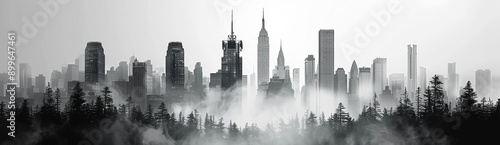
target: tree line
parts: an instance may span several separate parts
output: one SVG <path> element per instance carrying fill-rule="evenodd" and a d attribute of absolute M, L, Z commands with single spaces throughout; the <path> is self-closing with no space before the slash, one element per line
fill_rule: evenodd
<path fill-rule="evenodd" d="M 410 98 L 406 89 L 399 99 L 399 103 L 396 108 L 381 108 L 375 93 L 370 104 L 363 106 L 362 110 L 357 119 L 353 119 L 345 109 L 344 104 L 339 103 L 334 112 L 326 117 L 324 113 L 316 114 L 309 112 L 276 122 L 270 122 L 262 129 L 255 123 L 246 123 L 241 126 L 229 119 L 229 124 L 225 124 L 224 118 L 206 114 L 201 114 L 196 110 L 188 114 L 169 112 L 163 102 L 155 111 L 149 103 L 146 110 L 142 111 L 139 106 L 135 105 L 131 96 L 126 100 L 126 104 L 113 105 L 112 92 L 106 86 L 96 98 L 90 102 L 86 101 L 84 92 L 79 83 L 73 88 L 73 92 L 67 103 L 61 105 L 61 97 L 59 89 L 53 90 L 48 84 L 41 106 L 30 107 L 27 101 L 23 100 L 21 106 L 13 110 L 6 109 L 5 102 L 0 102 L 0 120 L 6 120 L 9 111 L 16 111 L 16 138 L 11 138 L 6 135 L 0 136 L 0 140 L 4 143 L 25 144 L 78 144 L 86 141 L 92 144 L 143 144 L 147 138 L 144 134 L 149 129 L 160 130 L 163 137 L 178 144 L 449 144 L 490 143 L 495 140 L 495 135 L 500 129 L 500 99 L 495 103 L 490 99 L 483 98 L 479 101 L 469 80 L 453 108 L 451 102 L 446 102 L 441 80 L 435 75 L 427 88 L 418 88 L 414 99 Z M 106 119 L 110 121 L 108 128 L 113 128 L 111 132 L 103 131 L 103 123 Z M 1 121 L 1 126 L 7 126 L 7 121 Z M 5 127 L 1 127 L 0 132 L 8 132 Z"/>

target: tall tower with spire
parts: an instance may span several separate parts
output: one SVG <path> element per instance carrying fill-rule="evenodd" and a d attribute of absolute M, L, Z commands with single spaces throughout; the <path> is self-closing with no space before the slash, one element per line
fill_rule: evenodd
<path fill-rule="evenodd" d="M 258 80 L 257 85 L 262 84 L 260 83 L 268 82 L 270 77 L 269 76 L 269 68 L 270 70 L 269 61 L 269 40 L 268 33 L 265 28 L 264 9 L 263 11 L 262 22 L 262 26 L 260 32 L 259 31 L 258 44 L 257 60 L 258 68 Z"/>
<path fill-rule="evenodd" d="M 279 79 L 290 79 L 289 66 L 285 66 L 285 62 L 284 55 L 282 48 L 282 44 L 280 40 L 280 49 L 277 60 L 277 65 L 273 71 L 273 75 L 279 77 Z"/>
<path fill-rule="evenodd" d="M 242 49 L 243 44 L 241 40 L 237 40 L 237 38 L 233 30 L 233 14 L 231 11 L 231 34 L 229 35 L 227 40 L 222 41 L 223 56 L 221 59 L 221 72 L 222 70 L 221 79 L 221 91 L 223 92 L 222 97 L 222 104 L 221 109 L 226 110 L 229 106 L 231 102 L 241 102 L 242 72 L 242 57 L 239 55 L 243 48 Z M 241 106 L 241 103 L 238 104 Z"/>
<path fill-rule="evenodd" d="M 349 82 L 349 94 L 356 95 L 358 94 L 359 85 L 358 72 L 358 67 L 356 63 L 356 61 L 353 61 L 350 71 Z"/>

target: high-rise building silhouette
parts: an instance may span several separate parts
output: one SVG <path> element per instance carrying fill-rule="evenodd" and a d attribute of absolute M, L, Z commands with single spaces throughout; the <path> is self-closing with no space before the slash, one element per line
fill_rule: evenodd
<path fill-rule="evenodd" d="M 451 101 L 455 100 L 458 96 L 458 86 L 456 68 L 456 63 L 454 62 L 452 63 L 448 63 L 448 73 L 447 90 L 447 94 L 450 101 Z"/>
<path fill-rule="evenodd" d="M 106 76 L 106 85 L 109 86 L 113 85 L 113 81 L 114 82 L 119 80 L 119 74 L 116 68 L 115 70 L 115 67 L 112 67 L 107 71 Z"/>
<path fill-rule="evenodd" d="M 142 111 L 145 109 L 147 104 L 145 103 L 147 102 L 146 95 L 146 79 L 147 73 L 146 62 L 140 62 L 136 59 L 133 63 L 133 67 L 132 86 L 132 93 L 133 101 L 139 105 L 140 105 Z"/>
<path fill-rule="evenodd" d="M 221 87 L 221 77 L 222 73 L 221 70 L 218 70 L 218 71 L 214 73 L 210 73 L 210 75 L 209 88 L 213 90 L 219 90 Z"/>
<path fill-rule="evenodd" d="M 359 74 L 357 63 L 356 65 L 356 61 L 353 61 L 349 74 L 349 94 L 356 95 L 359 93 L 359 81 L 358 72 Z"/>
<path fill-rule="evenodd" d="M 330 96 L 333 94 L 334 82 L 334 48 L 334 30 L 332 29 L 323 29 L 319 31 L 319 73 L 318 71 L 319 77 L 318 81 L 319 85 L 319 91 L 325 96 Z"/>
<path fill-rule="evenodd" d="M 67 82 L 72 81 L 79 81 L 79 74 L 78 65 L 74 64 L 68 64 L 67 66 L 66 77 L 65 75 L 66 79 Z"/>
<path fill-rule="evenodd" d="M 377 95 L 381 94 L 387 84 L 387 59 L 385 58 L 375 58 L 372 65 L 372 74 L 373 74 L 372 78 L 373 86 L 373 90 Z"/>
<path fill-rule="evenodd" d="M 231 34 L 229 35 L 227 40 L 222 41 L 223 56 L 221 59 L 221 72 L 222 70 L 221 79 L 221 89 L 223 93 L 222 96 L 222 105 L 220 109 L 227 110 L 229 106 L 228 106 L 230 102 L 234 102 L 240 104 L 241 99 L 242 75 L 242 57 L 239 55 L 243 48 L 243 43 L 241 40 L 237 40 L 237 38 L 233 30 L 233 15 L 231 12 Z"/>
<path fill-rule="evenodd" d="M 346 96 L 347 96 L 347 76 L 344 69 L 342 68 L 338 68 L 335 73 L 334 78 L 334 86 L 335 98 L 338 100 L 344 101 Z"/>
<path fill-rule="evenodd" d="M 419 93 L 423 93 L 423 92 L 427 87 L 427 79 L 426 68 L 422 67 L 419 67 L 418 83 L 418 87 L 420 87 L 421 92 Z"/>
<path fill-rule="evenodd" d="M 25 63 L 20 63 L 19 66 L 19 84 L 21 95 L 21 97 L 28 98 L 28 97 L 33 90 L 29 91 L 30 88 L 32 88 L 32 79 L 31 68 L 29 64 Z"/>
<path fill-rule="evenodd" d="M 128 65 L 126 61 L 121 61 L 120 63 L 119 61 L 119 66 L 117 67 L 118 75 L 119 76 L 118 79 L 121 80 L 128 81 L 129 76 Z"/>
<path fill-rule="evenodd" d="M 403 92 L 405 88 L 404 87 L 404 73 L 394 73 L 389 75 L 389 88 L 392 92 L 394 94 L 397 96 L 401 95 Z"/>
<path fill-rule="evenodd" d="M 359 94 L 359 69 L 357 65 L 356 61 L 353 61 L 349 74 L 348 85 L 349 86 L 348 88 L 349 92 L 347 100 L 347 105 L 350 110 L 354 112 L 359 112 L 360 105 Z"/>
<path fill-rule="evenodd" d="M 309 109 L 310 105 L 310 101 L 313 96 L 314 96 L 313 91 L 315 91 L 316 84 L 315 83 L 315 59 L 313 55 L 308 55 L 308 56 L 304 61 L 305 66 L 304 67 L 305 84 L 304 88 L 302 92 L 302 105 L 305 109 Z"/>
<path fill-rule="evenodd" d="M 407 76 L 408 81 L 407 91 L 410 97 L 410 98 L 414 99 L 414 95 L 417 87 L 417 45 L 413 44 L 409 44 L 408 47 L 408 57 L 407 55 L 408 60 L 407 69 L 408 71 Z"/>
<path fill-rule="evenodd" d="M 128 74 L 129 76 L 133 76 L 133 64 L 136 59 L 137 59 L 134 55 L 132 56 L 131 56 L 128 63 L 129 63 Z"/>
<path fill-rule="evenodd" d="M 201 62 L 197 62 L 195 65 L 194 74 L 194 81 L 193 90 L 195 91 L 197 95 L 201 96 L 203 93 L 203 88 L 204 90 L 203 83 L 203 73 L 202 69 Z"/>
<path fill-rule="evenodd" d="M 178 103 L 183 101 L 183 97 L 185 89 L 184 88 L 185 79 L 184 62 L 184 49 L 181 42 L 170 42 L 168 45 L 167 53 L 166 58 L 166 64 L 165 69 L 166 73 L 166 88 L 167 98 L 170 100 L 169 103 Z"/>
<path fill-rule="evenodd" d="M 63 79 L 62 78 L 62 74 L 61 72 L 57 70 L 53 70 L 52 74 L 51 72 L 51 77 L 50 82 L 51 86 L 57 88 L 59 87 L 59 80 Z"/>
<path fill-rule="evenodd" d="M 489 69 L 481 70 L 483 69 L 478 69 L 475 73 L 475 86 L 478 98 L 482 98 L 484 97 L 488 98 L 491 92 L 491 80 L 492 82 L 491 72 Z"/>
<path fill-rule="evenodd" d="M 34 92 L 37 93 L 44 93 L 45 91 L 46 79 L 44 75 L 40 74 L 39 75 L 35 77 L 35 88 Z"/>
<path fill-rule="evenodd" d="M 269 61 L 269 39 L 267 29 L 266 31 L 265 27 L 264 10 L 263 12 L 262 23 L 262 27 L 259 33 L 258 41 L 257 58 L 258 63 L 257 61 L 258 66 L 257 71 L 258 71 L 257 78 L 258 76 L 257 85 L 258 85 L 264 82 L 268 82 L 270 77 L 269 76 L 269 68 L 270 70 Z"/>
<path fill-rule="evenodd" d="M 373 95 L 372 79 L 371 70 L 369 67 L 361 67 L 363 68 L 359 68 L 359 75 L 358 73 L 359 79 L 359 90 L 360 100 L 362 105 L 366 105 L 367 98 L 368 99 L 370 99 Z"/>
<path fill-rule="evenodd" d="M 296 99 L 297 98 L 300 96 L 300 68 L 294 68 L 293 71 L 293 79 L 292 88 L 294 89 L 294 93 Z"/>
<path fill-rule="evenodd" d="M 104 50 L 102 46 L 101 42 L 88 42 L 85 51 L 85 80 L 86 84 L 91 85 L 104 85 L 105 81 L 105 57 Z"/>
<path fill-rule="evenodd" d="M 277 65 L 276 65 L 274 70 L 273 71 L 273 78 L 275 74 L 277 76 L 279 77 L 277 78 L 284 79 L 290 79 L 290 71 L 289 66 L 285 66 L 285 62 L 284 55 L 282 48 L 281 41 L 280 43 L 280 50 L 278 54 L 277 61 Z"/>

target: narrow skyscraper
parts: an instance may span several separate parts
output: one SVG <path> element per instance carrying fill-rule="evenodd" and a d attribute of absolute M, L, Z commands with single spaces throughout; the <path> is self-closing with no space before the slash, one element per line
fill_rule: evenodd
<path fill-rule="evenodd" d="M 147 73 L 146 62 L 139 62 L 136 58 L 133 63 L 133 74 L 131 82 L 132 82 L 132 96 L 133 101 L 139 105 L 141 109 L 142 110 L 146 109 L 147 103 L 146 95 L 147 91 L 146 89 L 147 85 L 146 83 Z"/>
<path fill-rule="evenodd" d="M 304 108 L 305 109 L 309 109 L 310 105 L 310 101 L 313 96 L 314 96 L 313 91 L 315 91 L 315 85 L 316 87 L 315 80 L 315 59 L 313 55 L 308 55 L 308 56 L 304 61 L 305 66 L 304 67 L 305 85 L 302 94 L 303 94 L 302 99 L 302 105 Z"/>
<path fill-rule="evenodd" d="M 300 95 L 300 68 L 294 68 L 293 71 L 293 80 L 292 87 L 294 90 L 294 94 L 295 98 L 298 98 Z"/>
<path fill-rule="evenodd" d="M 340 99 L 341 101 L 345 101 L 345 97 L 347 96 L 347 76 L 343 68 L 338 68 L 334 76 L 334 85 L 335 97 L 336 99 Z"/>
<path fill-rule="evenodd" d="M 356 62 L 357 61 L 353 61 L 350 71 L 349 82 L 349 94 L 353 95 L 357 95 L 359 90 L 359 86 L 358 69 Z"/>
<path fill-rule="evenodd" d="M 377 58 L 373 61 L 372 68 L 373 75 L 372 78 L 373 86 L 373 90 L 377 95 L 382 94 L 382 93 L 384 89 L 386 85 L 387 87 L 387 59 L 385 58 Z"/>
<path fill-rule="evenodd" d="M 171 100 L 169 105 L 171 105 L 171 103 L 178 103 L 183 101 L 184 89 L 185 74 L 184 67 L 184 49 L 181 42 L 170 42 L 168 45 L 167 53 L 166 58 L 165 72 L 166 78 L 166 93 L 167 99 Z"/>
<path fill-rule="evenodd" d="M 426 87 L 427 89 L 427 83 L 428 83 L 426 78 L 427 78 L 426 72 L 426 68 L 422 67 L 419 67 L 419 72 L 418 81 L 419 79 L 418 83 L 418 87 L 420 87 L 421 92 L 419 93 L 423 93 L 423 89 L 424 91 Z"/>
<path fill-rule="evenodd" d="M 234 34 L 233 27 L 233 15 L 231 12 L 231 34 L 229 35 L 227 40 L 222 41 L 223 56 L 221 59 L 221 72 L 222 70 L 221 79 L 221 90 L 223 91 L 222 98 L 222 110 L 227 110 L 231 102 L 237 102 L 239 105 L 241 100 L 242 74 L 242 58 L 239 53 L 242 51 L 243 47 L 242 41 L 237 39 L 236 35 Z"/>
<path fill-rule="evenodd" d="M 259 33 L 258 42 L 258 47 L 257 51 L 258 55 L 257 54 L 258 60 L 257 61 L 258 66 L 257 70 L 258 72 L 257 76 L 258 78 L 257 85 L 259 85 L 264 82 L 268 82 L 270 77 L 269 76 L 269 68 L 270 70 L 269 61 L 269 39 L 267 29 L 266 31 L 265 27 L 264 10 L 263 12 L 262 23 L 262 27 Z"/>
<path fill-rule="evenodd" d="M 104 50 L 102 46 L 101 42 L 88 42 L 85 51 L 85 83 L 89 85 L 104 85 L 105 81 L 105 57 Z"/>
<path fill-rule="evenodd" d="M 199 94 L 200 98 L 203 93 L 203 88 L 204 90 L 203 85 L 203 73 L 202 69 L 201 62 L 197 62 L 195 65 L 194 74 L 194 83 L 193 88 L 195 89 L 193 89 L 196 93 L 198 96 Z"/>
<path fill-rule="evenodd" d="M 333 95 L 334 83 L 334 49 L 334 30 L 332 29 L 323 29 L 319 31 L 319 73 L 318 71 L 319 77 L 319 91 L 321 92 L 320 97 L 325 97 Z"/>
<path fill-rule="evenodd" d="M 447 89 L 448 99 L 451 101 L 455 101 L 458 96 L 458 87 L 456 69 L 456 63 L 454 62 L 452 63 L 448 63 L 448 76 Z"/>
<path fill-rule="evenodd" d="M 408 83 L 407 90 L 410 97 L 411 98 L 413 99 L 417 86 L 417 45 L 413 44 L 409 44 L 408 47 L 408 57 L 407 55 L 408 61 L 407 69 L 408 71 L 407 75 Z"/>

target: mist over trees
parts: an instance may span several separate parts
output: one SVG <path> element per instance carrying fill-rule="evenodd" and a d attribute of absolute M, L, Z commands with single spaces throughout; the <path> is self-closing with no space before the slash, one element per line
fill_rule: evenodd
<path fill-rule="evenodd" d="M 0 143 L 5 144 L 49 144 L 53 145 L 80 144 L 173 144 L 181 145 L 204 144 L 232 145 L 237 144 L 248 145 L 267 144 L 271 145 L 280 144 L 314 145 L 319 144 L 438 144 L 491 144 L 500 128 L 500 99 L 495 102 L 490 99 L 476 95 L 469 80 L 465 86 L 461 95 L 452 108 L 451 102 L 446 102 L 441 80 L 435 75 L 427 88 L 418 88 L 414 99 L 410 98 L 406 89 L 403 94 L 399 96 L 399 102 L 396 108 L 381 108 L 375 93 L 369 104 L 365 104 L 357 120 L 353 119 L 349 112 L 346 112 L 344 103 L 330 104 L 334 114 L 305 112 L 277 122 L 270 121 L 261 128 L 256 123 L 248 122 L 234 122 L 229 118 L 207 114 L 202 114 L 196 110 L 187 113 L 179 112 L 169 112 L 164 102 L 157 108 L 153 108 L 149 103 L 145 111 L 135 104 L 129 96 L 126 104 L 114 105 L 112 93 L 108 87 L 104 87 L 96 99 L 89 102 L 84 99 L 85 95 L 79 83 L 75 86 L 67 104 L 61 104 L 60 91 L 56 88 L 51 88 L 49 83 L 45 92 L 42 105 L 31 108 L 26 100 L 20 101 L 21 105 L 15 109 L 16 115 L 16 137 L 12 138 L 5 135 L 0 136 Z M 6 120 L 10 111 L 4 102 L 0 102 L 0 120 Z M 1 121 L 0 125 L 7 126 L 7 121 Z M 7 128 L 1 127 L 0 132 L 7 132 Z"/>

